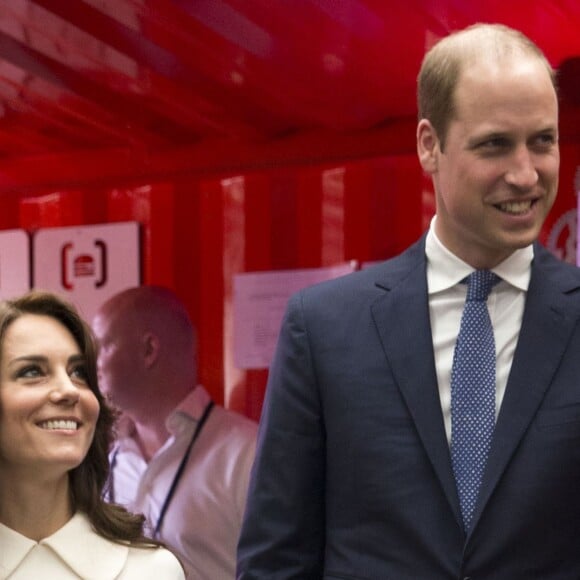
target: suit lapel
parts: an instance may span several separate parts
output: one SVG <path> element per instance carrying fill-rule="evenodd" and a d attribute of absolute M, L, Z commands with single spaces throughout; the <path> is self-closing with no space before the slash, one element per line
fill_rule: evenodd
<path fill-rule="evenodd" d="M 578 277 L 566 277 L 561 270 L 559 276 L 557 262 L 540 247 L 535 250 L 539 255 L 534 261 L 521 330 L 504 397 L 496 426 L 491 450 L 473 522 L 472 530 L 520 441 L 538 409 L 551 382 L 579 316 L 577 300 L 566 293 L 579 286 Z"/>
<path fill-rule="evenodd" d="M 423 445 L 459 524 L 461 518 L 444 425 L 437 382 L 430 325 L 424 247 L 424 239 L 391 264 L 389 271 L 383 274 L 377 285 L 387 290 L 371 307 L 372 313 L 385 354 L 413 419 Z"/>

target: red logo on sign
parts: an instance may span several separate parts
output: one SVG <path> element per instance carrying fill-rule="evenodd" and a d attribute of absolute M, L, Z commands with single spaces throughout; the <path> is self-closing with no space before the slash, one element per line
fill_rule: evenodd
<path fill-rule="evenodd" d="M 74 280 L 78 278 L 95 277 L 94 285 L 97 289 L 105 285 L 107 280 L 107 247 L 104 241 L 100 240 L 95 240 L 94 244 L 95 248 L 95 254 L 85 253 L 74 255 L 74 246 L 72 242 L 68 242 L 61 247 L 61 284 L 66 289 L 71 291 L 74 287 Z"/>

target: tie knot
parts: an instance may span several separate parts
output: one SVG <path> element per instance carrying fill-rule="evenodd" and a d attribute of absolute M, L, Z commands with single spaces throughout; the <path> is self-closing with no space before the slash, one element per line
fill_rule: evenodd
<path fill-rule="evenodd" d="M 476 270 L 466 278 L 468 284 L 467 299 L 469 301 L 486 301 L 492 288 L 500 279 L 494 273 L 489 270 Z"/>

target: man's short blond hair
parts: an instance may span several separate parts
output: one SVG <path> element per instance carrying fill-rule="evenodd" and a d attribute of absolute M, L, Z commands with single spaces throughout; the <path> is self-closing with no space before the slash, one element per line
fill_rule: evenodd
<path fill-rule="evenodd" d="M 516 55 L 526 56 L 539 59 L 545 64 L 556 91 L 556 74 L 541 49 L 531 40 L 521 32 L 501 24 L 475 24 L 467 28 L 453 33 L 437 42 L 425 55 L 418 77 L 417 88 L 418 120 L 427 119 L 433 125 L 443 149 L 449 124 L 455 115 L 454 93 L 462 70 L 471 63 L 483 59 L 499 60 Z"/>

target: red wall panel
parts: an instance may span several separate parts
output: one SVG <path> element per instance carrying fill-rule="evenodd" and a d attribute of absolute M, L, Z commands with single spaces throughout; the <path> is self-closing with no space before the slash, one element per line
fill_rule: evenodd
<path fill-rule="evenodd" d="M 107 222 L 136 221 L 142 225 L 142 239 L 141 243 L 143 259 L 142 278 L 142 283 L 174 287 L 174 266 L 173 262 L 174 248 L 173 233 L 175 229 L 173 206 L 174 206 L 174 188 L 172 184 L 162 183 L 122 189 L 113 189 L 107 192 Z"/>
<path fill-rule="evenodd" d="M 410 157 L 353 162 L 342 166 L 269 171 L 206 181 L 201 184 L 201 212 L 207 216 L 200 228 L 202 238 L 200 262 L 204 273 L 200 282 L 200 369 L 205 368 L 204 382 L 215 392 L 221 380 L 227 405 L 258 419 L 267 378 L 267 369 L 240 370 L 234 366 L 233 339 L 233 278 L 241 272 L 306 268 L 328 266 L 350 260 L 364 261 L 384 259 L 416 239 L 422 232 L 421 192 L 422 176 L 416 160 Z"/>
<path fill-rule="evenodd" d="M 199 214 L 193 222 L 198 224 L 199 238 L 199 256 L 198 263 L 200 275 L 198 293 L 198 357 L 199 379 L 210 391 L 219 403 L 223 398 L 223 346 L 224 292 L 223 258 L 224 250 L 224 199 L 220 182 L 216 181 L 201 182 L 199 189 Z"/>
<path fill-rule="evenodd" d="M 30 230 L 34 230 L 46 227 L 60 227 L 86 223 L 86 217 L 83 211 L 83 201 L 84 193 L 78 189 L 69 191 L 58 191 L 32 197 L 23 198 L 20 202 L 20 212 L 19 219 L 21 227 Z"/>
<path fill-rule="evenodd" d="M 560 145 L 561 166 L 558 195 L 552 209 L 545 222 L 540 239 L 555 255 L 570 263 L 576 264 L 577 238 L 577 198 L 574 184 L 576 172 L 580 169 L 580 143 L 565 142 Z"/>

